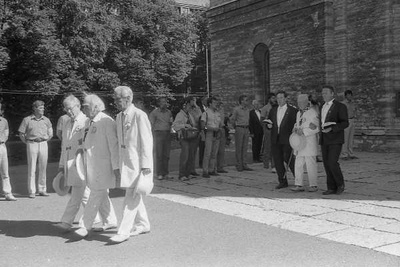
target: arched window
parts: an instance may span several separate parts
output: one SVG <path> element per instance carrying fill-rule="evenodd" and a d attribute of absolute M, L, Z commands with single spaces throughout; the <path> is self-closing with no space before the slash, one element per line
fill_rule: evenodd
<path fill-rule="evenodd" d="M 253 51 L 254 65 L 254 84 L 257 91 L 256 94 L 260 95 L 263 99 L 265 104 L 267 95 L 270 93 L 270 85 L 269 54 L 269 50 L 267 45 L 263 43 L 258 43 Z"/>

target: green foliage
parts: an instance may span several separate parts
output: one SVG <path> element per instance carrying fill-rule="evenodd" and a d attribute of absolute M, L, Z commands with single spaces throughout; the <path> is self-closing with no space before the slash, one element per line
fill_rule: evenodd
<path fill-rule="evenodd" d="M 0 91 L 7 102 L 17 102 L 27 104 L 37 95 L 49 103 L 57 96 L 70 92 L 92 91 L 105 95 L 110 95 L 114 87 L 121 84 L 131 86 L 134 90 L 149 95 L 172 94 L 191 72 L 196 52 L 193 45 L 198 41 L 198 23 L 194 16 L 181 16 L 176 10 L 172 1 L 168 0 L 15 0 L 8 0 L 1 14 L 3 20 L 0 29 Z M 16 96 L 15 93 L 28 96 L 22 100 L 22 96 Z M 15 114 L 19 118 L 27 114 Z M 18 103 L 9 103 L 14 107 Z M 29 112 L 29 106 L 23 112 Z M 55 116 L 60 112 L 51 112 Z M 10 92 L 15 95 L 5 95 Z"/>

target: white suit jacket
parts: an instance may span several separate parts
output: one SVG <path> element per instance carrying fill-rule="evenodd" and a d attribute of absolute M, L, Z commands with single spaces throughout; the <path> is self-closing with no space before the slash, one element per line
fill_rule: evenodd
<path fill-rule="evenodd" d="M 86 125 L 83 136 L 87 135 L 83 140 L 84 159 L 86 175 L 86 180 L 88 187 L 92 190 L 101 190 L 115 187 L 115 179 L 114 170 L 118 169 L 118 142 L 115 121 L 109 116 L 102 112 L 99 112 L 92 120 L 88 119 Z"/>
<path fill-rule="evenodd" d="M 149 168 L 151 171 L 150 175 L 144 176 L 149 179 L 153 179 L 153 140 L 150 122 L 146 113 L 131 104 L 125 111 L 118 114 L 116 119 L 119 150 L 119 167 L 121 174 L 121 187 L 126 188 L 133 188 L 136 186 L 140 172 L 142 168 Z"/>
<path fill-rule="evenodd" d="M 87 118 L 81 111 L 73 121 L 69 116 L 60 130 L 62 131 L 62 149 L 59 164 L 59 168 L 64 168 L 64 172 L 66 179 L 66 184 L 69 186 L 81 186 L 85 185 L 85 182 L 79 178 L 76 168 L 75 159 L 77 150 L 80 146 L 79 140 L 81 139 L 86 125 Z"/>
<path fill-rule="evenodd" d="M 318 113 L 312 108 L 305 111 L 302 116 L 300 110 L 297 114 L 296 122 L 295 127 L 302 129 L 307 141 L 305 148 L 298 152 L 297 156 L 317 156 L 318 151 L 318 140 L 319 126 L 319 122 Z M 314 130 L 310 129 L 310 123 L 312 123 L 317 127 Z"/>

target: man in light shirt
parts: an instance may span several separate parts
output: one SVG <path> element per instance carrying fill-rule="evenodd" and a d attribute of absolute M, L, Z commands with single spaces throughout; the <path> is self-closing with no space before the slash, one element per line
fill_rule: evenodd
<path fill-rule="evenodd" d="M 53 134 L 52 124 L 48 118 L 44 114 L 45 107 L 44 102 L 40 100 L 36 100 L 33 104 L 33 114 L 24 118 L 18 130 L 20 138 L 27 146 L 28 170 L 28 184 L 29 198 L 35 198 L 36 194 L 36 166 L 38 162 L 39 171 L 38 178 L 38 196 L 48 196 L 46 183 L 47 179 L 46 173 L 48 157 L 48 146 L 47 142 L 52 138 Z"/>
<path fill-rule="evenodd" d="M 8 121 L 3 117 L 4 109 L 4 104 L 1 99 L 0 102 L 0 173 L 2 181 L 2 189 L 6 200 L 9 201 L 16 201 L 17 199 L 13 196 L 8 169 L 8 158 L 7 149 L 5 145 L 5 143 L 8 139 L 9 135 L 9 130 Z"/>
<path fill-rule="evenodd" d="M 296 122 L 297 109 L 287 103 L 287 93 L 283 91 L 280 91 L 276 94 L 278 106 L 273 107 L 270 112 L 268 118 L 270 123 L 266 125 L 271 131 L 271 146 L 273 157 L 275 163 L 279 184 L 275 187 L 278 189 L 288 187 L 287 175 L 287 171 L 285 167 L 285 162 L 292 172 L 295 177 L 294 165 L 295 159 L 292 153 L 292 149 L 289 142 L 289 138 L 293 130 L 293 128 Z"/>

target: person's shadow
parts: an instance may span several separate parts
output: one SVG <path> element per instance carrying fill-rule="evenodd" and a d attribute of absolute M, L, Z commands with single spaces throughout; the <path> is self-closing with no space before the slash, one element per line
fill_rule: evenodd
<path fill-rule="evenodd" d="M 30 220 L 12 221 L 14 220 L 0 220 L 0 235 L 10 236 L 17 238 L 26 238 L 36 236 L 58 236 L 62 237 L 63 235 L 61 231 L 55 226 L 55 222 L 48 221 Z"/>
<path fill-rule="evenodd" d="M 73 231 L 69 232 L 64 232 L 60 229 L 55 226 L 56 222 L 47 221 L 31 220 L 20 221 L 10 220 L 0 220 L 0 235 L 10 236 L 16 238 L 27 238 L 37 236 L 49 236 L 65 238 L 66 239 L 65 243 L 71 243 L 79 241 L 83 239 L 73 233 Z M 109 237 L 104 235 L 101 233 L 91 233 L 88 237 L 84 238 L 87 241 L 97 241 L 105 243 L 109 243 Z M 111 233 L 114 231 L 107 231 L 107 233 Z"/>

